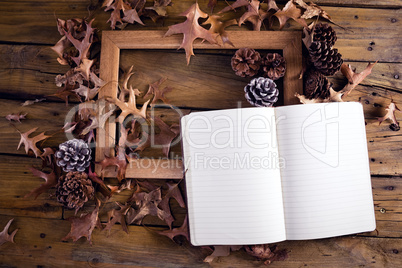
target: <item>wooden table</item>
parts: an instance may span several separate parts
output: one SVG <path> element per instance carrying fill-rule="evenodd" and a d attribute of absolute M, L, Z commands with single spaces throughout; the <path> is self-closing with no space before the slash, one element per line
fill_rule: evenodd
<path fill-rule="evenodd" d="M 123 232 L 119 225 L 114 226 L 109 237 L 105 231 L 94 230 L 92 247 L 84 238 L 76 243 L 60 241 L 69 232 L 70 224 L 64 219 L 73 214 L 64 210 L 53 198 L 43 193 L 36 201 L 23 196 L 43 182 L 26 170 L 29 165 L 40 165 L 40 160 L 25 154 L 23 150 L 16 150 L 19 140 L 19 134 L 4 117 L 9 113 L 28 112 L 27 120 L 15 126 L 22 131 L 37 127 L 48 134 L 55 134 L 44 145 L 56 146 L 66 139 L 60 131 L 67 111 L 76 103 L 66 106 L 56 98 L 46 97 L 46 101 L 25 107 L 20 106 L 24 101 L 54 94 L 57 89 L 54 82 L 55 76 L 66 72 L 68 68 L 58 64 L 55 53 L 49 49 L 60 37 L 57 31 L 55 17 L 66 19 L 83 17 L 94 11 L 95 22 L 94 26 L 100 30 L 108 30 L 110 26 L 106 22 L 110 14 L 99 9 L 93 10 L 97 1 L 81 1 L 77 0 L 59 1 L 54 0 L 18 1 L 0 1 L 0 135 L 0 228 L 4 226 L 11 218 L 15 219 L 9 230 L 19 229 L 15 237 L 15 244 L 9 243 L 0 246 L 0 266 L 32 267 L 91 266 L 112 267 L 116 265 L 127 266 L 176 267 L 208 267 L 202 260 L 210 251 L 185 245 L 178 245 L 154 232 L 164 227 L 161 222 L 151 219 L 144 222 L 153 227 L 129 226 L 129 235 Z M 401 58 L 401 1 L 349 0 L 345 1 L 327 0 L 318 0 L 314 2 L 319 4 L 332 16 L 333 20 L 348 30 L 335 27 L 338 37 L 336 45 L 345 60 L 360 72 L 368 62 L 379 61 L 371 75 L 348 96 L 347 100 L 360 102 L 364 105 L 377 228 L 375 232 L 335 238 L 309 241 L 290 241 L 279 243 L 279 247 L 291 250 L 287 261 L 273 263 L 271 267 L 300 267 L 304 266 L 331 267 L 402 267 L 402 132 L 390 131 L 388 122 L 378 125 L 377 117 L 384 115 L 386 106 L 393 100 L 402 107 Z M 202 102 L 202 96 L 193 96 L 194 100 L 190 105 L 185 103 L 178 93 L 173 92 L 169 95 L 176 105 L 190 109 L 216 109 L 230 107 L 234 103 L 223 99 L 232 92 L 218 92 L 214 102 Z M 251 267 L 263 265 L 242 250 L 212 262 L 213 267 Z M 174 7 L 168 9 L 169 16 L 164 25 L 170 25 L 182 21 L 177 15 L 188 8 L 194 2 L 173 0 Z M 161 22 L 156 24 L 146 19 L 147 28 L 136 24 L 127 29 L 167 29 Z M 336 87 L 345 81 L 339 73 L 331 79 Z M 178 222 L 183 220 L 185 212 L 174 206 Z M 201 8 L 207 12 L 207 1 L 198 1 Z M 291 23 L 285 30 L 301 29 L 295 24 Z M 183 58 L 183 64 L 176 64 L 175 68 L 186 68 Z M 122 192 L 119 198 L 126 198 L 130 194 Z M 219 1 L 218 6 L 225 6 L 225 1 Z M 172 151 L 179 152 L 181 147 L 174 147 Z M 402 121 L 402 112 L 396 115 Z M 102 222 L 106 220 L 105 215 L 101 215 Z"/>

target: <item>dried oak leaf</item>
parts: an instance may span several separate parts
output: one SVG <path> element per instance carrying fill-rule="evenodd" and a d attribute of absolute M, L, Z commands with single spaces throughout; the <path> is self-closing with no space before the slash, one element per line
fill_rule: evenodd
<path fill-rule="evenodd" d="M 210 263 L 217 257 L 222 257 L 229 256 L 230 252 L 232 251 L 236 251 L 242 248 L 243 246 L 236 245 L 234 246 L 222 245 L 220 246 L 214 246 L 213 253 L 205 258 L 204 261 L 205 262 Z"/>
<path fill-rule="evenodd" d="M 315 22 L 312 22 L 308 27 L 304 27 L 303 29 L 303 33 L 304 37 L 303 36 L 302 40 L 306 48 L 309 49 L 314 39 L 314 32 Z"/>
<path fill-rule="evenodd" d="M 19 120 L 26 119 L 26 117 L 27 113 L 23 114 L 20 113 L 16 114 L 13 113 L 8 115 L 5 117 L 9 122 L 13 121 L 21 123 L 21 121 Z"/>
<path fill-rule="evenodd" d="M 112 166 L 115 166 L 117 169 L 117 178 L 119 182 L 120 182 L 125 179 L 125 177 L 127 166 L 126 155 L 122 156 L 116 155 L 118 156 L 111 157 L 105 156 L 105 158 L 100 162 L 97 163 L 100 164 L 102 168 L 102 172 L 106 167 Z"/>
<path fill-rule="evenodd" d="M 170 198 L 174 198 L 183 209 L 185 207 L 185 203 L 182 196 L 181 192 L 178 186 L 179 184 L 180 183 L 174 184 L 167 183 L 168 188 L 167 192 L 163 197 L 160 203 L 159 202 L 159 207 L 164 211 L 168 213 L 172 217 L 165 219 L 165 220 L 169 227 L 170 229 L 174 220 L 173 216 L 171 215 L 170 204 L 169 206 Z"/>
<path fill-rule="evenodd" d="M 237 8 L 245 6 L 248 6 L 250 2 L 249 0 L 235 0 L 237 1 L 232 4 L 228 4 L 228 6 L 224 8 L 220 11 L 217 13 L 219 14 L 227 12 L 231 10 L 235 10 Z"/>
<path fill-rule="evenodd" d="M 210 15 L 208 18 L 202 25 L 205 25 L 210 24 L 211 26 L 209 29 L 210 32 L 214 34 L 218 34 L 221 38 L 223 45 L 227 43 L 228 44 L 232 46 L 234 46 L 232 42 L 230 40 L 226 31 L 225 30 L 226 27 L 237 24 L 237 20 L 236 19 L 232 19 L 227 21 L 221 21 L 221 16 L 219 15 Z"/>
<path fill-rule="evenodd" d="M 389 119 L 393 122 L 392 123 L 390 126 L 391 129 L 395 131 L 397 131 L 401 128 L 399 128 L 399 123 L 396 118 L 395 113 L 397 111 L 401 111 L 392 100 L 391 102 L 386 109 L 387 112 L 386 115 L 380 118 L 378 118 L 379 122 L 379 125 L 384 121 L 388 119 Z"/>
<path fill-rule="evenodd" d="M 308 27 L 305 20 L 301 18 L 302 12 L 301 10 L 297 8 L 295 4 L 291 1 L 288 1 L 284 8 L 282 10 L 278 10 L 273 16 L 275 16 L 278 18 L 280 25 L 280 30 L 284 27 L 286 23 L 289 19 L 293 19 L 304 27 Z"/>
<path fill-rule="evenodd" d="M 172 216 L 167 212 L 162 210 L 158 206 L 162 199 L 161 196 L 161 192 L 160 187 L 148 193 L 143 192 L 139 192 L 139 186 L 137 190 L 129 200 L 131 202 L 135 202 L 138 208 L 130 210 L 127 214 L 127 223 L 130 224 L 132 223 L 137 224 L 141 224 L 144 217 L 148 215 L 155 216 L 164 221 Z"/>
<path fill-rule="evenodd" d="M 129 89 L 129 98 L 128 102 L 125 102 L 116 98 L 117 97 L 107 97 L 106 100 L 117 105 L 121 110 L 121 113 L 117 119 L 118 122 L 122 124 L 127 116 L 131 114 L 135 117 L 139 117 L 146 118 L 146 111 L 148 104 L 150 100 L 146 101 L 143 105 L 141 109 L 137 109 L 136 102 L 136 98 L 135 91 L 131 89 Z"/>
<path fill-rule="evenodd" d="M 110 211 L 108 211 L 108 221 L 105 225 L 104 231 L 105 230 L 107 230 L 110 236 L 110 233 L 111 229 L 116 223 L 120 223 L 124 232 L 128 233 L 128 228 L 126 222 L 126 215 L 131 206 L 127 204 L 123 205 L 118 202 L 114 202 L 119 206 L 119 209 L 113 209 Z"/>
<path fill-rule="evenodd" d="M 151 7 L 147 7 L 144 9 L 151 10 L 152 10 L 156 12 L 159 18 L 160 17 L 165 17 L 167 14 L 167 6 L 170 6 L 171 4 L 171 0 L 154 0 L 154 5 Z M 154 22 L 156 20 L 155 18 Z M 151 18 L 152 20 L 152 17 Z"/>
<path fill-rule="evenodd" d="M 72 43 L 74 47 L 78 50 L 79 54 L 77 57 L 72 57 L 72 59 L 76 64 L 80 68 L 84 70 L 89 70 L 87 65 L 92 65 L 93 62 L 89 62 L 88 56 L 90 47 L 91 47 L 93 40 L 93 36 L 95 29 L 91 27 L 93 20 L 92 20 L 88 23 L 86 23 L 86 29 L 84 38 L 81 40 L 76 39 L 71 33 L 63 29 L 64 36 Z M 89 72 L 84 72 L 85 76 L 86 74 L 87 79 L 89 79 Z M 88 60 L 88 62 L 83 63 L 83 59 Z"/>
<path fill-rule="evenodd" d="M 101 227 L 98 215 L 99 211 L 100 202 L 96 201 L 97 203 L 95 209 L 90 213 L 83 214 L 79 217 L 74 216 L 66 219 L 71 222 L 71 229 L 67 236 L 62 239 L 62 241 L 68 241 L 66 240 L 71 239 L 75 242 L 82 237 L 86 237 L 92 246 L 91 236 L 93 231 L 96 226 Z"/>
<path fill-rule="evenodd" d="M 25 199 L 26 198 L 30 196 L 34 196 L 34 200 L 35 199 L 42 193 L 56 186 L 58 182 L 58 179 L 54 171 L 48 174 L 31 167 L 31 168 L 28 169 L 31 171 L 34 176 L 42 178 L 46 181 L 37 188 L 33 190 L 29 193 L 25 195 Z"/>
<path fill-rule="evenodd" d="M 274 261 L 282 261 L 286 259 L 287 259 L 288 255 L 286 254 L 288 253 L 286 249 L 282 250 L 277 250 L 275 245 L 270 247 L 268 244 L 260 244 L 262 245 L 244 246 L 244 247 L 246 251 L 249 255 L 253 256 L 260 260 L 264 260 L 264 264 L 267 265 L 273 262 Z"/>
<path fill-rule="evenodd" d="M 241 25 L 246 21 L 250 21 L 253 25 L 253 29 L 256 31 L 260 31 L 261 27 L 263 21 L 270 16 L 269 13 L 259 8 L 260 4 L 259 0 L 251 0 L 247 7 L 247 11 L 240 17 L 238 24 Z"/>
<path fill-rule="evenodd" d="M 193 48 L 193 42 L 198 38 L 204 39 L 213 44 L 217 43 L 214 37 L 210 32 L 199 25 L 198 20 L 200 18 L 207 18 L 209 15 L 200 10 L 198 3 L 196 2 L 186 11 L 179 15 L 187 17 L 187 19 L 185 22 L 170 26 L 168 30 L 164 36 L 169 36 L 174 34 L 178 34 L 182 33 L 184 35 L 182 43 L 179 48 L 184 48 L 186 53 L 187 65 L 189 64 L 191 56 L 194 55 Z"/>
<path fill-rule="evenodd" d="M 312 2 L 311 2 L 308 4 L 306 3 L 302 0 L 294 0 L 297 4 L 305 10 L 301 18 L 305 19 L 309 19 L 314 17 L 316 16 L 324 18 L 331 22 L 333 22 L 329 14 L 320 7 Z"/>
<path fill-rule="evenodd" d="M 138 144 L 134 151 L 142 151 L 147 148 L 151 146 L 162 146 L 162 151 L 165 156 L 168 156 L 169 154 L 171 142 L 175 139 L 180 132 L 179 125 L 177 124 L 168 125 L 162 120 L 158 117 L 154 117 L 153 121 L 154 121 L 159 128 L 160 132 L 150 137 L 150 135 L 144 131 L 142 133 L 142 137 L 137 139 L 133 141 L 133 144 Z M 150 139 L 153 138 L 153 141 Z"/>
<path fill-rule="evenodd" d="M 98 112 L 94 115 L 89 117 L 90 121 L 91 119 L 91 124 L 81 131 L 80 135 L 85 135 L 91 131 L 92 130 L 97 128 L 101 128 L 103 129 L 106 122 L 109 118 L 114 112 L 114 108 L 109 108 L 109 111 L 105 113 L 103 111 L 105 107 L 101 109 L 98 109 Z"/>
<path fill-rule="evenodd" d="M 217 0 L 209 0 L 208 3 L 207 7 L 208 6 L 210 9 L 211 7 L 211 13 L 213 13 L 213 11 L 217 3 Z"/>
<path fill-rule="evenodd" d="M 168 237 L 173 241 L 175 241 L 174 238 L 181 235 L 182 236 L 184 236 L 188 241 L 190 240 L 189 237 L 188 222 L 187 220 L 188 216 L 186 215 L 182 225 L 178 228 L 174 228 L 171 230 L 167 230 L 159 232 L 157 232 L 161 235 L 163 235 Z"/>
<path fill-rule="evenodd" d="M 360 73 L 355 73 L 352 69 L 350 65 L 343 63 L 341 67 L 341 71 L 344 76 L 348 79 L 348 83 L 342 90 L 338 91 L 331 90 L 331 95 L 330 97 L 331 101 L 335 101 L 342 102 L 344 97 L 346 96 L 371 73 L 372 69 L 377 62 L 377 61 L 374 63 L 369 63 L 365 69 Z"/>
<path fill-rule="evenodd" d="M 18 230 L 19 229 L 14 230 L 11 234 L 8 234 L 8 230 L 10 226 L 14 219 L 10 219 L 4 228 L 2 232 L 0 232 L 0 246 L 7 242 L 11 242 L 14 243 L 14 237 Z"/>
<path fill-rule="evenodd" d="M 118 22 L 123 25 L 123 21 L 130 23 L 132 23 L 136 22 L 142 25 L 144 25 L 144 24 L 141 20 L 136 9 L 137 8 L 133 8 L 123 0 L 105 0 L 102 6 L 102 7 L 106 7 L 105 11 L 113 10 L 109 19 L 110 20 L 106 21 L 111 23 L 111 28 L 115 30 L 117 22 Z M 121 18 L 121 12 L 123 12 L 124 16 L 125 17 Z"/>
<path fill-rule="evenodd" d="M 148 96 L 149 95 L 154 95 L 152 100 L 151 105 L 155 104 L 158 101 L 156 100 L 160 100 L 165 103 L 168 103 L 168 99 L 163 95 L 173 89 L 170 87 L 165 87 L 162 89 L 160 88 L 161 84 L 167 80 L 167 78 L 165 77 L 153 83 L 149 84 L 149 88 L 147 92 L 144 96 L 144 98 Z"/>
<path fill-rule="evenodd" d="M 19 149 L 22 144 L 24 144 L 26 153 L 31 149 L 34 153 L 36 157 L 40 156 L 42 154 L 41 153 L 40 149 L 37 148 L 36 143 L 49 137 L 51 137 L 43 134 L 46 132 L 43 132 L 35 137 L 29 138 L 29 135 L 37 130 L 39 128 L 34 128 L 24 133 L 22 133 L 18 131 L 20 133 L 21 137 L 17 150 Z"/>
<path fill-rule="evenodd" d="M 129 89 L 128 86 L 128 82 L 131 77 L 134 73 L 132 70 L 133 70 L 133 66 L 131 66 L 128 71 L 125 71 L 122 77 L 122 82 L 119 88 L 120 90 L 119 96 L 119 100 L 124 101 L 127 95 L 129 95 L 130 91 L 130 90 L 134 90 L 134 95 L 139 97 L 140 93 L 138 89 L 133 89 L 131 85 Z"/>

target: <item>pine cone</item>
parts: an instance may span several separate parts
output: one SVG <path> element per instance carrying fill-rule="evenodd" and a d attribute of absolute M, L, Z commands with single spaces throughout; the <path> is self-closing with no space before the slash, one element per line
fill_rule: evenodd
<path fill-rule="evenodd" d="M 57 151 L 55 155 L 57 159 L 56 163 L 66 172 L 74 171 L 78 171 L 83 172 L 90 165 L 91 155 L 91 151 L 87 143 L 82 140 L 78 139 L 74 139 L 65 142 L 59 145 L 59 151 Z"/>
<path fill-rule="evenodd" d="M 252 79 L 250 83 L 244 88 L 245 93 L 245 97 L 249 103 L 255 106 L 265 107 L 269 107 L 273 105 L 278 99 L 279 91 L 276 86 L 275 82 L 268 78 L 260 77 Z"/>
<path fill-rule="evenodd" d="M 234 56 L 232 57 L 231 62 L 232 69 L 235 71 L 236 75 L 243 77 L 249 76 L 253 76 L 257 74 L 260 68 L 261 62 L 261 57 L 259 53 L 253 49 L 249 48 L 242 48 L 238 50 L 237 50 Z"/>
<path fill-rule="evenodd" d="M 263 61 L 263 70 L 266 75 L 273 80 L 277 80 L 285 75 L 286 67 L 286 62 L 284 58 L 279 54 L 277 53 L 268 53 L 264 60 Z"/>
<path fill-rule="evenodd" d="M 315 70 L 313 70 L 305 74 L 304 81 L 304 95 L 309 99 L 315 99 L 320 98 L 325 99 L 329 97 L 330 95 L 330 83 L 326 77 L 319 72 Z"/>
<path fill-rule="evenodd" d="M 320 23 L 316 25 L 314 29 L 313 41 L 325 42 L 329 47 L 335 46 L 334 45 L 337 39 L 336 33 L 329 24 L 325 24 Z"/>
<path fill-rule="evenodd" d="M 62 176 L 59 180 L 56 191 L 56 195 L 57 201 L 64 205 L 66 207 L 70 209 L 76 209 L 77 212 L 84 204 L 86 202 L 94 196 L 94 189 L 91 181 L 86 173 L 80 172 L 74 171 L 76 172 L 69 172 L 64 176 Z"/>
<path fill-rule="evenodd" d="M 343 62 L 342 56 L 337 49 L 332 49 L 324 42 L 314 41 L 311 45 L 309 49 L 309 54 L 311 63 L 313 64 L 315 68 L 323 74 L 327 76 L 332 75 L 339 71 Z"/>

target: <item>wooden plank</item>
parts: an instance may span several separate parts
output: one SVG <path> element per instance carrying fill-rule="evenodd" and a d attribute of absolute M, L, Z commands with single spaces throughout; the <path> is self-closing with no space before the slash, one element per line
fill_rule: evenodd
<path fill-rule="evenodd" d="M 374 61 L 379 60 L 386 62 L 401 62 L 401 57 L 398 48 L 401 38 L 396 29 L 401 28 L 400 21 L 401 13 L 400 9 L 382 9 L 380 13 L 376 8 L 363 8 L 343 7 L 340 13 L 340 7 L 329 6 L 324 9 L 331 15 L 334 21 L 350 31 L 346 31 L 336 27 L 338 38 L 336 45 L 346 60 Z M 64 19 L 79 17 L 86 17 L 88 14 L 87 10 L 88 2 L 73 0 L 67 3 L 51 0 L 32 3 L 22 5 L 20 1 L 10 1 L 0 7 L 0 27 L 2 31 L 0 35 L 0 41 L 45 44 L 55 44 L 60 37 L 57 31 L 54 15 Z M 126 28 L 129 30 L 137 30 L 166 29 L 168 25 L 184 21 L 178 15 L 187 9 L 194 2 L 190 0 L 176 2 L 174 6 L 168 8 L 169 17 L 164 22 L 154 23 L 146 19 L 147 28 L 137 24 Z M 94 25 L 100 30 L 110 29 L 106 22 L 111 13 L 99 10 L 93 15 L 96 19 Z M 290 27 L 284 30 L 291 30 L 300 29 L 299 25 L 290 22 Z M 208 11 L 207 0 L 199 1 L 202 9 Z M 220 1 L 217 10 L 227 5 L 224 1 Z M 334 1 L 327 4 L 342 6 L 342 2 Z M 238 30 L 237 26 L 230 26 L 230 30 Z M 353 2 L 349 1 L 345 5 L 353 5 Z M 15 16 L 15 12 L 19 12 L 20 16 Z M 394 7 L 401 6 L 398 2 Z M 249 28 L 250 24 L 242 27 Z M 369 45 L 372 41 L 376 45 Z M 368 47 L 373 48 L 369 52 Z M 362 3 L 362 0 L 356 3 Z"/>
<path fill-rule="evenodd" d="M 0 155 L 0 172 L 1 176 L 0 185 L 0 214 L 10 216 L 26 216 L 38 218 L 43 218 L 62 219 L 62 209 L 60 204 L 54 198 L 48 195 L 55 192 L 51 190 L 39 196 L 37 200 L 33 200 L 33 198 L 23 198 L 26 194 L 43 183 L 43 179 L 35 177 L 26 169 L 31 166 L 40 167 L 41 161 L 34 158 L 15 156 L 10 156 Z M 401 212 L 402 203 L 402 182 L 401 177 L 377 177 L 373 176 L 372 180 L 373 194 L 377 224 L 377 232 L 365 233 L 364 236 L 395 237 L 402 237 L 402 221 L 399 220 Z M 116 207 L 115 203 L 116 201 L 124 203 L 131 195 L 134 190 L 127 190 L 115 195 L 102 206 L 101 215 L 102 222 L 107 222 L 107 211 Z M 171 209 L 176 220 L 173 225 L 177 226 L 180 225 L 186 213 L 185 209 L 179 207 L 175 202 L 171 202 Z M 165 226 L 165 223 L 154 217 L 146 217 L 143 224 Z M 85 205 L 83 211 L 90 211 L 94 206 L 93 201 Z M 74 215 L 74 211 L 64 210 L 64 219 Z M 107 179 L 106 184 L 117 185 L 117 179 Z M 160 180 L 151 180 L 151 182 L 157 185 L 163 184 Z M 139 170 L 140 173 L 144 171 Z"/>
<path fill-rule="evenodd" d="M 186 243 L 181 246 L 174 243 L 167 238 L 156 234 L 161 228 L 147 229 L 143 227 L 129 226 L 129 235 L 120 230 L 120 226 L 113 226 L 110 238 L 105 232 L 101 232 L 97 229 L 92 233 L 93 245 L 89 247 L 89 243 L 82 239 L 75 243 L 71 242 L 65 243 L 59 242 L 68 233 L 70 225 L 68 221 L 49 219 L 38 219 L 22 217 L 17 217 L 12 224 L 10 230 L 19 229 L 15 237 L 15 244 L 9 243 L 3 245 L 0 258 L 4 266 L 30 266 L 34 265 L 71 267 L 75 266 L 101 265 L 105 267 L 126 266 L 131 265 L 145 267 L 210 267 L 201 261 L 211 252 L 203 247 L 192 247 Z M 398 267 L 402 265 L 402 260 L 399 255 L 401 250 L 400 239 L 384 238 L 350 237 L 337 237 L 339 238 L 303 241 L 288 241 L 277 244 L 280 249 L 286 249 L 290 251 L 288 260 L 281 262 L 274 262 L 271 267 L 301 267 L 307 264 L 319 267 L 334 267 L 343 266 L 347 267 L 364 266 L 375 266 L 383 267 L 387 266 Z M 240 250 L 227 257 L 222 257 L 214 261 L 213 267 L 247 267 L 261 265 L 259 261 L 247 255 L 244 251 Z M 10 217 L 1 217 L 0 224 L 3 227 Z M 115 251 L 109 250 L 115 247 Z"/>
<path fill-rule="evenodd" d="M 134 64 L 135 73 L 130 82 L 136 88 L 145 93 L 148 88 L 148 84 L 154 82 L 161 77 L 168 76 L 166 84 L 175 88 L 167 95 L 174 105 L 182 106 L 213 108 L 228 107 L 239 100 L 242 106 L 247 105 L 247 101 L 242 97 L 242 86 L 248 83 L 248 79 L 236 76 L 231 69 L 230 59 L 235 51 L 229 50 L 216 50 L 215 53 L 202 54 L 202 51 L 196 51 L 196 56 L 192 58 L 190 66 L 186 67 L 184 52 L 176 50 L 172 51 L 156 51 L 152 53 L 148 51 L 122 51 L 120 68 L 125 69 Z M 45 46 L 22 46 L 0 45 L 0 94 L 4 97 L 22 100 L 40 98 L 44 96 L 54 94 L 59 88 L 55 86 L 54 81 L 56 74 L 64 74 L 69 68 L 59 65 L 56 60 L 56 54 Z M 402 85 L 401 72 L 401 65 L 397 63 L 377 63 L 372 74 L 363 81 L 365 85 L 382 87 L 401 92 Z M 191 79 L 196 87 L 205 87 L 206 95 L 211 97 L 211 99 L 203 98 L 199 100 L 193 98 L 194 93 L 192 88 L 184 87 L 183 79 Z M 339 72 L 333 81 L 335 88 L 345 82 L 343 77 Z M 348 62 L 359 71 L 363 70 L 367 63 L 353 62 Z M 221 98 L 225 96 L 219 104 L 212 98 Z M 228 92 L 222 92 L 223 88 L 228 88 Z M 238 86 L 238 90 L 231 89 Z M 172 68 L 177 72 L 171 72 Z M 51 100 L 57 100 L 54 96 Z M 207 87 L 205 81 L 209 82 Z"/>
<path fill-rule="evenodd" d="M 51 191 L 41 194 L 36 200 L 32 197 L 23 198 L 24 196 L 34 189 L 40 186 L 44 181 L 43 179 L 35 177 L 28 169 L 29 167 L 34 166 L 40 169 L 41 161 L 35 158 L 10 156 L 0 155 L 0 214 L 2 214 L 1 218 L 8 216 L 26 216 L 38 218 L 45 218 L 62 219 L 62 205 L 49 195 L 55 191 Z"/>
<path fill-rule="evenodd" d="M 369 155 L 372 160 L 371 164 L 371 175 L 389 175 L 402 174 L 402 166 L 399 160 L 402 156 L 402 152 L 399 141 L 400 137 L 400 133 L 389 130 L 389 122 L 384 122 L 380 127 L 376 118 L 384 115 L 386 106 L 390 103 L 391 98 L 398 103 L 402 103 L 402 95 L 382 88 L 363 86 L 359 86 L 345 99 L 348 101 L 360 101 L 364 106 L 365 115 L 367 124 L 366 128 L 369 152 Z M 9 123 L 4 117 L 10 113 L 28 112 L 27 120 L 23 120 L 21 124 L 16 124 L 17 128 L 24 132 L 35 127 L 39 127 L 38 131 L 46 131 L 46 134 L 55 134 L 42 145 L 56 147 L 67 139 L 64 134 L 60 131 L 64 124 L 64 120 L 67 113 L 74 105 L 66 106 L 60 103 L 39 103 L 29 106 L 21 107 L 19 101 L 0 100 L 0 104 L 3 108 L 0 112 L 0 131 L 0 153 L 17 154 L 25 154 L 22 148 L 18 151 L 16 149 L 18 145 L 20 138 L 17 131 Z M 163 109 L 150 110 L 154 116 L 164 116 L 162 119 L 170 124 L 179 121 L 179 115 L 174 111 Z M 160 149 L 151 150 L 147 149 L 140 155 L 144 157 L 157 157 L 161 156 Z M 173 155 L 181 156 L 181 148 L 179 143 L 171 148 Z M 237 104 L 233 101 L 232 106 L 225 106 L 229 108 L 236 108 Z M 196 101 L 203 101 L 199 93 Z M 167 95 L 174 104 L 174 96 Z M 191 111 L 184 109 L 182 114 L 186 114 Z M 401 120 L 400 114 L 396 114 L 397 118 Z M 206 99 L 211 97 L 207 94 Z M 211 102 L 211 105 L 217 104 Z M 241 93 L 239 97 L 242 98 Z"/>
<path fill-rule="evenodd" d="M 183 165 L 182 161 L 178 159 L 145 158 L 141 159 L 131 159 L 128 164 L 128 168 L 126 174 L 126 178 L 152 179 L 174 179 L 178 180 L 183 179 L 184 176 Z M 116 177 L 117 173 L 114 168 L 107 168 L 103 173 L 105 177 Z"/>

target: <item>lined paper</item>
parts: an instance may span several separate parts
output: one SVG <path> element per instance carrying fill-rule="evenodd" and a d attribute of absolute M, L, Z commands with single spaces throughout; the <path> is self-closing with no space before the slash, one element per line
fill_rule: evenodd
<path fill-rule="evenodd" d="M 273 108 L 244 108 L 238 109 L 193 113 L 182 118 L 183 153 L 186 172 L 186 182 L 191 244 L 196 245 L 237 245 L 267 243 L 282 241 L 286 238 L 282 195 L 277 142 L 276 138 L 275 115 Z"/>
<path fill-rule="evenodd" d="M 284 160 L 285 166 L 281 171 L 286 231 L 287 239 L 291 240 L 312 239 L 330 237 L 375 230 L 375 223 L 366 138 L 363 110 L 360 103 L 345 102 L 339 103 L 299 105 L 276 108 L 277 131 L 279 148 L 279 154 Z"/>

